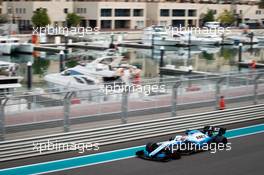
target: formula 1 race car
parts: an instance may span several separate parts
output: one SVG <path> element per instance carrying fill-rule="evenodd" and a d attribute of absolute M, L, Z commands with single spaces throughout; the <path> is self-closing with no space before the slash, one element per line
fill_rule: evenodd
<path fill-rule="evenodd" d="M 182 154 L 190 154 L 201 151 L 215 149 L 220 143 L 224 146 L 228 143 L 227 139 L 224 135 L 226 131 L 225 128 L 210 126 L 206 126 L 201 130 L 187 130 L 184 135 L 178 135 L 174 138 L 172 138 L 168 141 L 163 142 L 159 143 L 148 143 L 144 150 L 137 151 L 136 154 L 137 157 L 149 160 L 166 161 L 176 159 L 180 159 Z"/>

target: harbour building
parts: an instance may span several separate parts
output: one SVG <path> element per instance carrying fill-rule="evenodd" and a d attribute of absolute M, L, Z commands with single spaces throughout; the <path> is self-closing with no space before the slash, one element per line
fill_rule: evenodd
<path fill-rule="evenodd" d="M 264 9 L 260 9 L 258 5 L 259 0 L 245 1 L 229 1 L 189 0 L 109 0 L 102 1 L 98 0 L 4 0 L 0 8 L 0 12 L 3 14 L 9 14 L 18 25 L 20 29 L 29 30 L 32 26 L 31 19 L 35 10 L 42 8 L 46 8 L 52 25 L 65 26 L 65 20 L 67 13 L 75 12 L 77 14 L 82 17 L 80 26 L 85 27 L 98 27 L 105 30 L 131 30 L 140 29 L 150 25 L 197 26 L 201 25 L 200 21 L 203 14 L 207 13 L 208 9 L 212 9 L 217 18 L 224 10 L 233 11 L 237 19 L 242 23 L 249 21 L 257 22 L 263 25 L 264 23 Z"/>

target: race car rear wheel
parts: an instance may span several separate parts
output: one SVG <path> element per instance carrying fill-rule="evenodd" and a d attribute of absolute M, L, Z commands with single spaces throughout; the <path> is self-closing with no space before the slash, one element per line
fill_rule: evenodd
<path fill-rule="evenodd" d="M 226 137 L 222 136 L 216 136 L 214 139 L 214 143 L 219 144 L 219 143 L 223 143 L 225 146 L 228 142 L 228 141 Z"/>
<path fill-rule="evenodd" d="M 178 152 L 174 152 L 171 154 L 171 158 L 174 159 L 180 159 L 181 158 L 181 154 Z"/>

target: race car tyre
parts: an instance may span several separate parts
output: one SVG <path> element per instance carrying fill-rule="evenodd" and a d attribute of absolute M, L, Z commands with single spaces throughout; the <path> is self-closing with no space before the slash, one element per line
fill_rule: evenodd
<path fill-rule="evenodd" d="M 172 155 L 168 152 L 167 151 L 165 152 L 166 156 L 160 161 L 165 162 L 167 162 L 172 160 L 172 156 L 171 158 Z"/>
<path fill-rule="evenodd" d="M 226 145 L 228 141 L 226 137 L 222 136 L 217 136 L 214 138 L 214 142 L 217 144 L 222 143 Z"/>
<path fill-rule="evenodd" d="M 138 151 L 136 153 L 137 156 L 141 156 L 144 155 L 144 151 L 142 150 Z"/>
<path fill-rule="evenodd" d="M 175 159 L 180 159 L 181 158 L 181 154 L 178 152 L 174 152 L 171 154 L 171 158 L 177 160 Z"/>

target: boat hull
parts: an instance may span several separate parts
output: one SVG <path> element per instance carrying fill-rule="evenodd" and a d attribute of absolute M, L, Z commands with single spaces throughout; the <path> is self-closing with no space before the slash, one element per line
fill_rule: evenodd
<path fill-rule="evenodd" d="M 0 53 L 4 54 L 5 55 L 9 55 L 15 51 L 19 44 L 17 43 L 1 43 L 0 46 Z"/>
<path fill-rule="evenodd" d="M 180 41 L 174 40 L 154 40 L 154 45 L 169 46 L 174 46 L 180 44 Z M 152 40 L 143 40 L 143 43 L 147 45 L 152 45 Z"/>
<path fill-rule="evenodd" d="M 16 52 L 23 53 L 28 53 L 29 54 L 33 53 L 34 48 L 33 44 L 29 43 L 23 43 L 19 44 L 19 45 L 15 50 Z"/>

